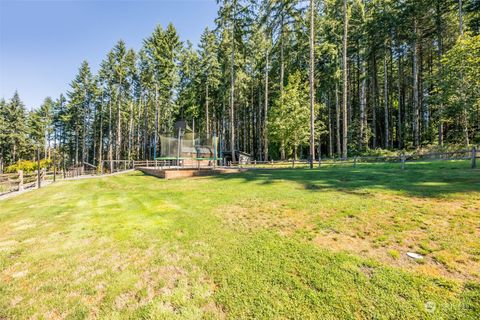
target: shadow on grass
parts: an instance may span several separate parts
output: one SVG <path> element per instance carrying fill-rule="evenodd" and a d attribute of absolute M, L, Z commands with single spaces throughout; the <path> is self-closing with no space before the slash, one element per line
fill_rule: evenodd
<path fill-rule="evenodd" d="M 480 169 L 470 169 L 468 161 L 441 162 L 433 162 L 411 163 L 406 165 L 405 170 L 401 169 L 399 164 L 360 164 L 355 167 L 351 166 L 326 166 L 312 170 L 303 168 L 293 169 L 254 169 L 238 174 L 228 174 L 216 175 L 212 179 L 229 180 L 242 180 L 247 183 L 252 182 L 266 185 L 282 181 L 292 181 L 300 184 L 307 190 L 314 192 L 319 192 L 327 190 L 334 190 L 359 195 L 369 195 L 363 189 L 379 189 L 399 191 L 408 195 L 420 197 L 442 197 L 454 193 L 480 192 Z"/>

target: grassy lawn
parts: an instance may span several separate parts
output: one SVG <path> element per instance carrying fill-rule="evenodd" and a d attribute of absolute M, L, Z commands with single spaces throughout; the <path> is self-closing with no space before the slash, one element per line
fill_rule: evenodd
<path fill-rule="evenodd" d="M 61 182 L 0 202 L 0 319 L 127 318 L 165 319 L 228 318 L 371 319 L 477 319 L 480 309 L 480 171 L 468 169 L 468 162 L 408 163 L 405 171 L 400 170 L 398 164 L 328 167 L 312 170 L 253 170 L 245 173 L 183 180 L 166 181 L 136 173 L 93 179 Z M 405 255 L 408 251 L 425 255 L 423 260 L 415 261 Z"/>

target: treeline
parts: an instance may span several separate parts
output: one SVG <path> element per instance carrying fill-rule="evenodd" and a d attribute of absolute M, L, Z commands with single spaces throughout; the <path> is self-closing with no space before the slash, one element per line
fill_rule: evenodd
<path fill-rule="evenodd" d="M 32 159 L 38 146 L 42 158 L 50 158 L 55 151 L 67 164 L 91 163 L 96 165 L 112 159 L 153 159 L 161 148 L 159 135 L 173 133 L 174 122 L 184 118 L 198 136 L 219 136 L 222 150 L 239 150 L 249 153 L 257 160 L 309 157 L 311 132 L 310 111 L 312 105 L 315 157 L 345 157 L 375 149 L 411 149 L 427 145 L 460 144 L 464 146 L 480 142 L 480 0 L 350 0 L 280 1 L 224 0 L 220 2 L 215 30 L 204 29 L 197 49 L 189 41 L 182 43 L 172 23 L 165 29 L 158 26 L 137 53 L 120 40 L 104 59 L 97 74 L 93 74 L 88 63 L 84 60 L 67 93 L 55 99 L 47 98 L 40 107 L 27 113 L 17 93 L 8 101 L 0 101 L 0 148 L 2 163 L 10 164 L 22 159 Z"/>

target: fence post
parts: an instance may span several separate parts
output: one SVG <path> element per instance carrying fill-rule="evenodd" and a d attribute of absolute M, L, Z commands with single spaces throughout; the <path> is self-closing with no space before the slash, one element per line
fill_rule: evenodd
<path fill-rule="evenodd" d="M 474 169 L 476 168 L 476 148 L 474 145 L 472 148 L 471 168 Z"/>
<path fill-rule="evenodd" d="M 402 153 L 400 157 L 401 157 L 401 167 L 403 171 L 405 168 L 405 162 L 406 158 L 404 153 Z"/>
<path fill-rule="evenodd" d="M 53 155 L 53 182 L 56 182 L 56 151 L 54 148 Z"/>
<path fill-rule="evenodd" d="M 23 191 L 24 189 L 23 172 L 23 170 L 18 170 L 19 177 L 18 178 L 19 180 L 18 191 Z"/>
<path fill-rule="evenodd" d="M 353 167 L 355 168 L 356 167 L 357 157 L 356 155 L 354 158 L 354 162 Z"/>

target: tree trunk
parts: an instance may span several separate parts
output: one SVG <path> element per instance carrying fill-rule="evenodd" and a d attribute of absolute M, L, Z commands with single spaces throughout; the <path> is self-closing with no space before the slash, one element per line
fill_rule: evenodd
<path fill-rule="evenodd" d="M 348 33 L 348 15 L 347 0 L 343 0 L 343 12 L 344 27 L 343 34 L 343 134 L 342 157 L 347 159 L 348 153 L 347 147 L 348 145 L 348 132 L 347 115 L 348 93 L 348 68 L 347 55 Z"/>
<path fill-rule="evenodd" d="M 398 133 L 397 131 L 398 139 L 398 148 L 401 149 L 403 148 L 403 129 L 402 112 L 404 103 L 402 87 L 403 72 L 402 70 L 401 57 L 399 54 L 398 63 Z"/>
<path fill-rule="evenodd" d="M 443 80 L 443 66 L 442 62 L 443 50 L 443 38 L 442 21 L 441 2 L 437 0 L 436 7 L 437 18 L 436 20 L 437 28 L 438 56 L 438 65 L 440 77 L 440 81 Z M 439 146 L 443 146 L 443 138 L 444 134 L 443 131 L 444 127 L 443 122 L 443 101 L 440 101 L 439 105 L 438 134 L 438 142 Z"/>
<path fill-rule="evenodd" d="M 384 111 L 385 131 L 384 148 L 387 149 L 389 148 L 389 99 L 388 78 L 387 57 L 387 51 L 385 51 L 384 60 L 384 106 L 385 110 Z"/>
<path fill-rule="evenodd" d="M 92 164 L 95 165 L 97 157 L 97 139 L 96 141 L 97 135 L 97 109 L 98 108 L 94 107 L 93 117 L 92 128 L 92 159 Z M 88 158 L 87 161 L 89 160 Z"/>
<path fill-rule="evenodd" d="M 333 144 L 332 119 L 332 115 L 331 108 L 330 104 L 327 104 L 329 112 L 328 119 L 328 125 L 329 137 L 328 154 L 329 158 L 332 158 L 333 154 Z"/>
<path fill-rule="evenodd" d="M 464 103 L 462 115 L 462 120 L 464 135 L 465 143 L 468 148 L 469 145 L 469 141 L 468 120 L 468 115 L 465 104 Z M 462 0 L 459 0 L 459 22 L 460 34 L 462 37 L 464 32 L 463 29 L 463 5 Z M 465 100 L 465 95 L 463 87 L 459 89 L 461 90 L 462 102 L 466 101 Z M 463 61 L 462 63 L 462 69 L 461 73 L 462 83 L 463 81 Z"/>
<path fill-rule="evenodd" d="M 121 136 L 121 90 L 119 86 L 118 102 L 117 103 L 117 130 L 116 137 L 115 152 L 115 156 L 117 160 L 119 160 L 121 156 L 121 141 L 122 143 Z"/>
<path fill-rule="evenodd" d="M 367 99 L 366 92 L 366 72 L 365 61 L 362 59 L 360 62 L 361 69 L 361 73 L 360 77 L 361 77 L 360 100 L 360 117 L 359 140 L 359 146 L 360 150 L 365 150 L 366 136 L 365 132 L 366 132 L 367 123 L 366 110 Z"/>
<path fill-rule="evenodd" d="M 338 92 L 338 84 L 339 83 L 335 82 L 335 98 L 336 118 L 336 136 L 337 156 L 341 158 L 341 141 L 340 124 L 340 120 L 341 114 L 339 101 Z"/>
<path fill-rule="evenodd" d="M 413 59 L 413 126 L 414 146 L 418 147 L 420 143 L 419 138 L 419 78 L 419 66 L 418 57 L 419 53 L 418 26 L 417 20 L 415 17 L 414 23 L 415 37 Z"/>
<path fill-rule="evenodd" d="M 265 77 L 265 86 L 264 107 L 264 129 L 263 133 L 264 137 L 264 141 L 263 145 L 264 151 L 264 161 L 268 161 L 268 151 L 269 153 L 268 146 L 268 110 L 269 88 L 269 78 L 268 74 L 269 64 L 269 52 L 267 48 L 266 52 L 266 56 Z"/>
<path fill-rule="evenodd" d="M 310 0 L 310 62 L 309 69 L 310 95 L 310 155 L 309 153 L 310 168 L 313 169 L 313 163 L 315 156 L 315 151 L 314 128 L 314 117 L 315 119 L 314 108 L 315 99 L 314 90 L 314 0 Z"/>
<path fill-rule="evenodd" d="M 113 171 L 113 146 L 112 127 L 112 103 L 111 98 L 110 96 L 109 107 L 109 134 L 108 132 L 109 146 L 108 154 L 109 162 L 109 168 L 111 174 Z"/>
<path fill-rule="evenodd" d="M 206 82 L 206 118 L 206 137 L 208 138 L 210 135 L 209 118 L 209 90 L 208 79 Z"/>
<path fill-rule="evenodd" d="M 99 137 L 98 156 L 98 171 L 103 174 L 103 122 L 102 124 L 103 117 L 102 119 L 103 113 L 102 109 L 103 105 L 103 97 L 102 100 L 100 104 L 99 117 Z"/>
<path fill-rule="evenodd" d="M 149 140 L 148 121 L 148 103 L 150 99 L 150 94 L 147 94 L 147 96 L 146 100 L 144 104 L 144 136 L 143 134 L 144 143 L 143 148 L 144 148 L 143 152 L 144 160 L 148 159 L 148 155 L 149 153 L 148 148 Z"/>
<path fill-rule="evenodd" d="M 87 125 L 86 120 L 86 116 L 84 116 L 83 123 L 82 128 L 83 126 L 82 135 L 82 155 L 81 164 L 83 165 L 85 161 L 86 157 L 86 127 Z"/>
<path fill-rule="evenodd" d="M 157 156 L 158 135 L 159 121 L 159 116 L 158 97 L 158 92 L 157 85 L 155 85 L 155 117 L 154 136 L 153 155 L 152 159 L 154 160 Z"/>
<path fill-rule="evenodd" d="M 285 67 L 284 58 L 284 17 L 282 13 L 281 24 L 280 44 L 280 95 L 282 100 L 283 95 L 284 81 L 284 71 Z"/>
<path fill-rule="evenodd" d="M 141 122 L 142 106 L 143 99 L 142 98 L 142 93 L 140 93 L 139 98 L 138 113 L 137 117 L 136 132 L 136 154 L 135 158 L 138 160 L 140 160 L 141 140 Z"/>
<path fill-rule="evenodd" d="M 232 21 L 232 26 L 231 35 L 232 39 L 231 58 L 231 62 L 230 69 L 231 77 L 230 100 L 230 138 L 231 142 L 230 145 L 232 160 L 233 163 L 236 162 L 235 147 L 235 131 L 234 106 L 235 102 L 234 99 L 235 81 L 235 77 L 234 73 L 235 69 L 234 67 L 235 59 L 234 50 L 235 52 L 235 46 L 234 31 L 233 18 Z M 233 17 L 236 15 L 233 13 Z"/>
<path fill-rule="evenodd" d="M 130 101 L 130 108 L 129 121 L 128 140 L 128 160 L 131 160 L 131 154 L 133 135 L 133 127 L 134 129 L 133 118 L 134 111 L 133 108 L 133 101 Z"/>
<path fill-rule="evenodd" d="M 376 60 L 375 53 L 373 53 L 372 66 L 372 74 L 373 72 L 372 79 L 372 137 L 373 137 L 372 141 L 372 145 L 373 149 L 377 149 L 377 122 L 376 118 L 378 90 L 377 68 L 377 64 Z"/>
<path fill-rule="evenodd" d="M 77 165 L 79 161 L 79 144 L 78 139 L 79 141 L 78 122 L 75 126 L 75 165 Z"/>

